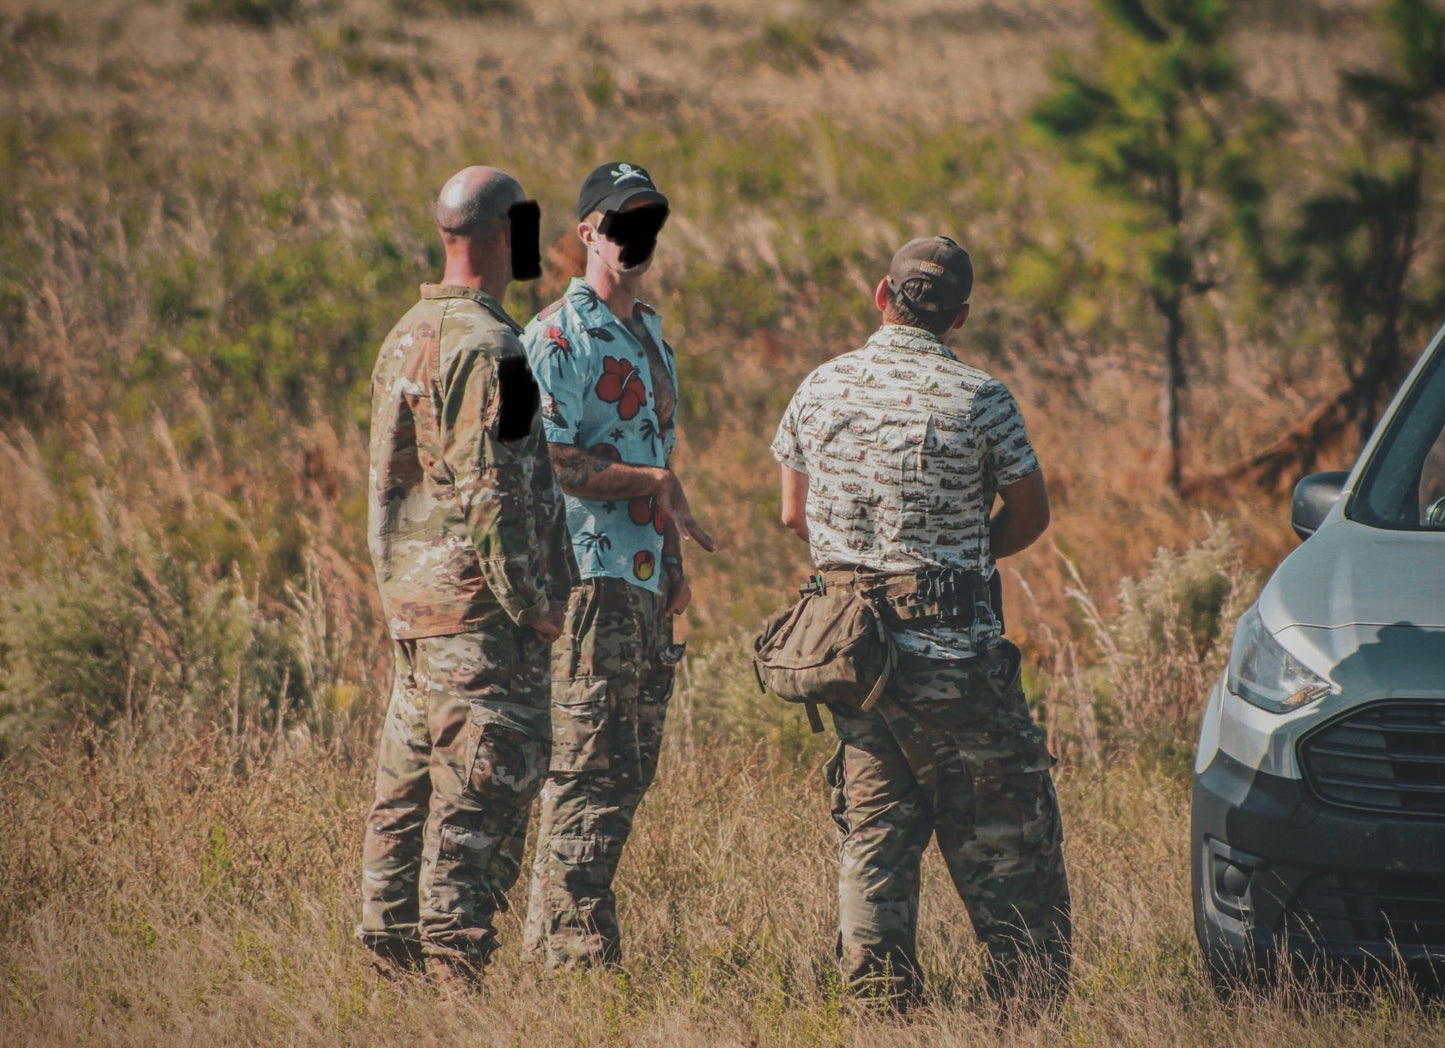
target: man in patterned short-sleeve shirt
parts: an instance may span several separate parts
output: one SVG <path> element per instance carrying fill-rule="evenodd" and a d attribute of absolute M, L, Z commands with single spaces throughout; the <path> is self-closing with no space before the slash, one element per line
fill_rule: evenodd
<path fill-rule="evenodd" d="M 1056 1002 L 1066 990 L 1070 922 L 1060 820 L 1050 774 L 1052 761 L 1019 686 L 1019 650 L 1006 639 L 987 594 L 996 559 L 1023 550 L 1046 529 L 1050 512 L 1044 480 L 1017 404 L 1003 384 L 957 359 L 941 340 L 967 320 L 974 273 L 967 253 L 946 237 L 912 240 L 899 250 L 874 296 L 884 322 L 863 347 L 824 363 L 803 381 L 786 410 L 771 448 L 782 467 L 782 521 L 809 544 L 814 562 L 834 586 L 883 580 L 916 596 L 934 593 L 964 594 L 920 615 L 885 617 L 900 654 L 897 668 L 871 711 L 830 704 L 839 743 L 827 770 L 840 844 L 840 966 L 850 988 L 906 1007 L 923 990 L 916 945 L 921 855 L 935 834 L 955 886 L 990 957 L 989 990 L 1005 1004 Z"/>
<path fill-rule="evenodd" d="M 679 650 L 672 643 L 671 617 L 685 610 L 691 598 L 680 547 L 685 536 L 710 552 L 715 543 L 693 519 L 681 484 L 671 467 L 678 399 L 673 351 L 662 338 L 657 312 L 636 298 L 668 211 L 668 202 L 644 167 L 613 161 L 595 168 L 579 191 L 577 233 L 587 250 L 585 277 L 573 280 L 560 300 L 545 308 L 528 326 L 524 340 L 541 389 L 544 427 L 563 492 L 582 582 L 570 592 L 562 636 L 553 655 L 552 756 L 541 794 L 539 831 L 524 936 L 528 954 L 552 967 L 618 962 L 621 939 L 612 884 L 640 802 L 655 776 Z"/>

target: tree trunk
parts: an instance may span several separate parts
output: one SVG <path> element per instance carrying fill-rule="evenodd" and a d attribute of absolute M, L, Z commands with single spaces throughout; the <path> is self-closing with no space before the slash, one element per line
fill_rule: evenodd
<path fill-rule="evenodd" d="M 1156 302 L 1166 321 L 1165 346 L 1166 371 L 1162 393 L 1161 413 L 1167 457 L 1166 478 L 1169 488 L 1177 493 L 1181 491 L 1183 475 L 1180 401 L 1185 379 L 1182 351 L 1184 327 L 1180 300 L 1178 295 Z"/>

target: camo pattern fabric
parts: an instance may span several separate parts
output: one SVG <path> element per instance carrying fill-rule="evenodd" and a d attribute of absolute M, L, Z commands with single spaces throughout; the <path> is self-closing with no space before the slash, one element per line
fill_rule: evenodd
<path fill-rule="evenodd" d="M 372 949 L 393 955 L 417 948 L 429 958 L 481 967 L 496 945 L 495 914 L 519 874 L 531 803 L 543 780 L 550 748 L 548 647 L 529 626 L 519 626 L 495 606 L 489 621 L 470 632 L 393 642 L 396 662 L 393 690 L 380 742 L 374 802 L 368 815 L 363 850 L 363 910 L 357 938 Z"/>
<path fill-rule="evenodd" d="M 379 747 L 376 789 L 363 844 L 363 912 L 357 935 L 366 946 L 389 958 L 414 956 L 480 966 L 495 946 L 494 913 L 518 875 L 528 811 L 545 771 L 550 742 L 548 649 L 529 624 L 566 599 L 576 574 L 559 491 L 541 429 L 540 397 L 517 335 L 521 329 L 489 295 L 463 286 L 423 285 L 421 301 L 399 321 L 382 346 L 374 369 L 368 540 L 395 650 L 393 689 Z"/>
<path fill-rule="evenodd" d="M 545 614 L 550 602 L 562 603 L 576 574 L 562 500 L 541 430 L 539 393 L 518 338 L 521 329 L 489 295 L 469 287 L 425 284 L 419 301 L 395 326 L 383 344 L 373 371 L 370 463 L 369 544 L 390 632 L 395 639 L 430 637 L 473 629 L 499 604 L 516 623 L 530 623 Z"/>
<path fill-rule="evenodd" d="M 554 967 L 618 963 L 622 955 L 613 881 L 639 805 L 656 774 L 666 714 L 674 683 L 674 670 L 659 657 L 672 640 L 672 619 L 665 613 L 667 594 L 652 594 L 621 579 L 593 578 L 573 590 L 563 633 L 553 651 L 552 747 L 550 769 L 541 792 L 539 831 L 524 932 L 524 950 L 535 960 Z"/>
<path fill-rule="evenodd" d="M 1070 957 L 1070 900 L 1062 853 L 1062 827 L 1043 735 L 1032 719 L 1019 683 L 1019 649 L 1005 640 L 990 651 L 965 662 L 903 656 L 879 703 L 868 713 L 840 704 L 829 705 L 840 742 L 825 770 L 841 846 L 839 967 L 850 989 L 897 1003 L 917 999 L 924 987 L 916 950 L 921 856 L 935 836 L 954 885 L 989 956 L 989 989 L 1001 1000 L 1058 1001 L 1066 991 Z"/>
<path fill-rule="evenodd" d="M 1016 401 L 1001 382 L 958 360 L 940 340 L 920 328 L 884 324 L 862 347 L 823 363 L 800 384 L 784 414 L 770 449 L 783 466 L 808 476 L 806 511 L 813 564 L 822 569 L 858 566 L 881 572 L 906 572 L 938 567 L 993 575 L 994 563 L 989 544 L 988 520 L 996 492 L 1040 468 Z M 976 624 L 964 629 L 939 625 L 894 632 L 898 650 L 935 658 L 963 658 L 993 646 L 1002 629 L 992 610 L 981 603 Z"/>

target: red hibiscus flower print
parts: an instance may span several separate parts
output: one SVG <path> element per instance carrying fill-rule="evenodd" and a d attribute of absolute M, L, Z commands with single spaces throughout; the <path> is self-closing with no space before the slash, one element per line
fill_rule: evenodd
<path fill-rule="evenodd" d="M 589 452 L 607 459 L 613 462 L 621 462 L 621 454 L 615 446 L 607 443 L 597 443 L 590 446 Z"/>
<path fill-rule="evenodd" d="M 544 338 L 552 343 L 565 355 L 570 356 L 571 350 L 570 342 L 565 336 L 560 328 L 556 326 L 549 326 L 543 331 Z"/>
<path fill-rule="evenodd" d="M 663 522 L 662 515 L 657 513 L 651 497 L 640 496 L 630 500 L 628 504 L 628 515 L 630 520 L 638 526 L 651 524 L 656 533 L 663 534 Z"/>
<path fill-rule="evenodd" d="M 595 392 L 602 401 L 617 404 L 619 417 L 625 421 L 635 417 L 646 400 L 646 390 L 638 369 L 630 363 L 615 357 L 605 356 L 603 362 L 603 374 L 596 383 Z"/>
<path fill-rule="evenodd" d="M 650 551 L 643 550 L 636 553 L 633 559 L 633 568 L 634 574 L 639 580 L 646 581 L 651 578 L 655 570 L 655 557 Z"/>

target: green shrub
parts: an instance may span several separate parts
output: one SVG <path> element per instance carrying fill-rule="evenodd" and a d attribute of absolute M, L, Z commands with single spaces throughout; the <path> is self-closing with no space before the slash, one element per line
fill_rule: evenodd
<path fill-rule="evenodd" d="M 845 43 L 820 20 L 796 18 L 782 20 L 770 19 L 765 21 L 758 37 L 744 45 L 741 54 L 748 64 L 765 64 L 785 74 L 795 74 L 804 70 L 817 70 L 821 65 L 820 55 L 840 52 L 846 49 Z"/>
<path fill-rule="evenodd" d="M 140 735 L 177 730 L 222 729 L 251 742 L 277 736 L 285 728 L 299 726 L 323 739 L 334 739 L 360 711 L 359 689 L 346 675 L 353 654 L 350 630 L 328 605 L 313 558 L 307 556 L 300 588 L 286 586 L 287 603 L 265 610 L 247 596 L 236 571 L 217 577 L 194 562 L 159 550 L 144 536 L 126 546 L 118 543 L 65 562 L 53 559 L 28 583 L 8 591 L 0 602 L 0 755 L 56 729 L 89 726 Z"/>
<path fill-rule="evenodd" d="M 678 691 L 670 717 L 681 726 L 684 739 L 707 747 L 714 740 L 751 749 L 761 755 L 765 754 L 785 765 L 798 766 L 821 764 L 836 740 L 830 731 L 814 736 L 808 725 L 804 707 L 760 690 L 751 664 L 749 636 L 737 636 L 689 653 L 679 670 Z"/>
<path fill-rule="evenodd" d="M 301 12 L 300 0 L 189 0 L 185 10 L 187 19 L 199 23 L 230 22 L 262 29 L 268 29 L 279 24 L 299 21 Z"/>
<path fill-rule="evenodd" d="M 392 0 L 391 7 L 400 14 L 411 16 L 421 13 L 434 13 L 457 17 L 516 17 L 524 13 L 525 9 L 520 0 Z"/>
<path fill-rule="evenodd" d="M 44 729 L 82 721 L 105 724 L 120 718 L 133 718 L 151 684 L 155 668 L 142 642 L 146 623 L 146 612 L 133 585 L 132 573 L 124 555 L 115 550 L 75 564 L 52 561 L 29 584 L 7 590 L 0 600 L 0 753 Z"/>
<path fill-rule="evenodd" d="M 28 10 L 15 23 L 9 34 L 11 43 L 18 47 L 33 44 L 54 45 L 64 42 L 66 35 L 66 26 L 63 18 L 59 13 Z M 9 27 L 5 24 L 8 20 L 0 16 L 0 31 Z"/>
<path fill-rule="evenodd" d="M 1121 583 L 1119 613 L 1107 623 L 1084 592 L 1072 593 L 1090 627 L 1098 660 L 1084 675 L 1092 688 L 1092 712 L 1103 748 L 1108 752 L 1127 753 L 1184 774 L 1207 691 L 1227 659 L 1234 621 L 1258 592 L 1258 579 L 1243 567 L 1243 558 L 1226 523 L 1214 523 L 1205 537 L 1179 554 L 1161 547 L 1144 575 Z"/>

